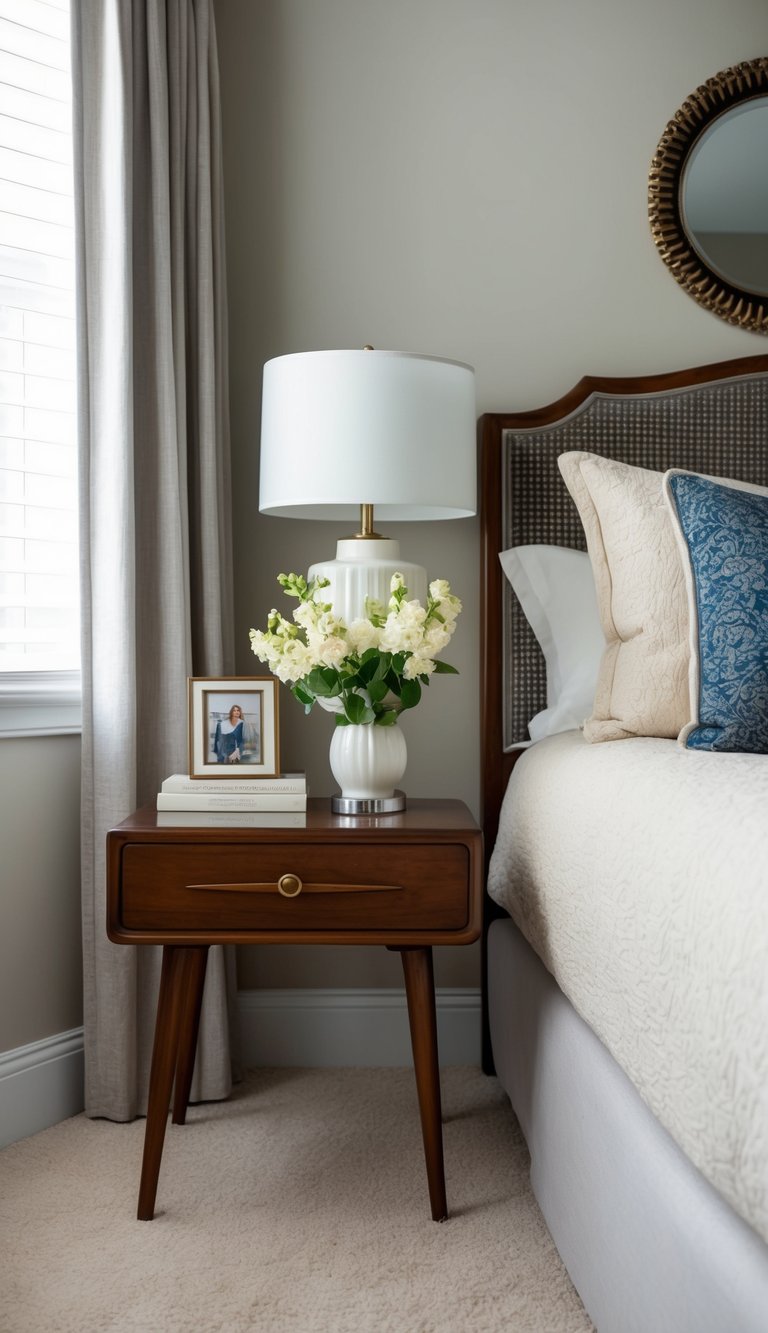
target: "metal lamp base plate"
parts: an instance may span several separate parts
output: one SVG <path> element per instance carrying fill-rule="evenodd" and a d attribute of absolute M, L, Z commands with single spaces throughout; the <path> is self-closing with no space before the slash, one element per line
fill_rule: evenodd
<path fill-rule="evenodd" d="M 332 812 L 336 814 L 351 815 L 372 815 L 391 814 L 402 812 L 406 807 L 406 797 L 402 791 L 396 790 L 391 798 L 356 798 L 340 796 L 332 796 Z"/>

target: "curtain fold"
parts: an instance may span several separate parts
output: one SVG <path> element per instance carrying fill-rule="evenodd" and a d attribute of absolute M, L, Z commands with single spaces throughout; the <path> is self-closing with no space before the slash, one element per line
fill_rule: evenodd
<path fill-rule="evenodd" d="M 77 266 L 83 708 L 82 767 L 82 880 L 86 1113 L 123 1121 L 145 1112 L 161 951 L 112 945 L 105 934 L 105 833 L 139 805 L 153 801 L 164 776 L 187 769 L 187 675 L 227 676 L 234 672 L 225 270 L 219 94 L 212 0 L 78 0 L 72 11 Z M 218 947 L 210 949 L 192 1100 L 220 1099 L 230 1092 L 232 1043 L 228 1015 L 234 1013 L 234 954 Z"/>

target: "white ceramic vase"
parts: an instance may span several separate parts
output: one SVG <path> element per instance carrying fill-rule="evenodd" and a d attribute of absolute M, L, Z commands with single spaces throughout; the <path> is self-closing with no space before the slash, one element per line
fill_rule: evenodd
<path fill-rule="evenodd" d="M 334 776 L 341 789 L 341 797 L 349 799 L 392 799 L 396 788 L 405 771 L 407 760 L 406 742 L 399 725 L 381 726 L 367 724 L 335 727 L 330 748 L 330 765 Z"/>

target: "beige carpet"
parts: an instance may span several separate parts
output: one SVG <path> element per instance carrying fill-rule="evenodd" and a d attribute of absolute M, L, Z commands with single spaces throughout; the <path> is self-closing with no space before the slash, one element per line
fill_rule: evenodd
<path fill-rule="evenodd" d="M 76 1117 L 0 1152 L 0 1330 L 4 1333 L 251 1333 L 576 1333 L 591 1327 L 545 1228 L 529 1187 L 527 1151 L 504 1094 L 477 1069 L 443 1071 L 444 1132 L 449 1220 L 441 1225 L 430 1221 L 412 1070 L 402 1069 L 264 1070 L 251 1073 L 228 1102 L 191 1107 L 187 1127 L 168 1126 L 155 1221 L 137 1223 L 135 1212 L 144 1122 L 122 1125 Z"/>

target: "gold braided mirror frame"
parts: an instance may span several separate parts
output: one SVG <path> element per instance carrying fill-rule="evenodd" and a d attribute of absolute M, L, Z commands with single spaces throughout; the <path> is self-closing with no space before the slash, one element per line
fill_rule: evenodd
<path fill-rule="evenodd" d="M 761 57 L 728 68 L 709 79 L 687 98 L 665 129 L 652 162 L 649 177 L 649 218 L 653 239 L 661 257 L 678 283 L 700 304 L 728 322 L 759 333 L 768 334 L 768 298 L 732 284 L 710 267 L 695 248 L 684 226 L 680 197 L 683 174 L 691 152 L 703 133 L 721 116 L 735 106 L 768 94 L 768 57 Z"/>

